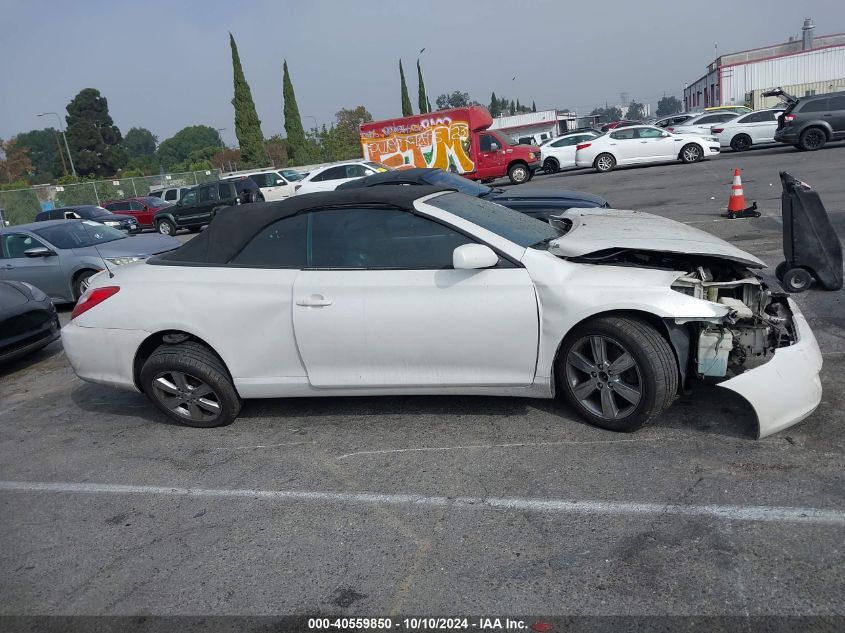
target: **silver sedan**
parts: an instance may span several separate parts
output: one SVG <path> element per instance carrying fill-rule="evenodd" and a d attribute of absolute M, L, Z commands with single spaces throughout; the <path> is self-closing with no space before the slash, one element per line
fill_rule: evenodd
<path fill-rule="evenodd" d="M 90 277 L 108 267 L 114 267 L 178 248 L 181 244 L 177 239 L 159 234 L 127 235 L 122 231 L 87 220 L 55 220 L 0 228 L 0 280 L 27 282 L 38 288 L 56 302 L 75 302 L 87 287 Z"/>

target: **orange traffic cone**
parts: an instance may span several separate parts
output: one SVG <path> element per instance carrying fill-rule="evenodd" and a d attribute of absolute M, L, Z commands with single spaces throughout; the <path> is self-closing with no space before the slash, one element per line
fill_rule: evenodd
<path fill-rule="evenodd" d="M 723 216 L 731 218 L 754 217 L 760 217 L 761 214 L 757 211 L 757 206 L 756 202 L 750 207 L 746 208 L 743 188 L 741 180 L 740 169 L 736 168 L 734 171 L 733 181 L 731 187 L 731 192 L 727 208 L 727 213 Z"/>

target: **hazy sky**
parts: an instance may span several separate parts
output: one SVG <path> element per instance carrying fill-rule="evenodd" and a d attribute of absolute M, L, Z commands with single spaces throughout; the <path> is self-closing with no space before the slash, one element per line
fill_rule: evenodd
<path fill-rule="evenodd" d="M 0 0 L 0 138 L 55 124 L 34 115 L 49 110 L 65 115 L 65 106 L 81 88 L 95 87 L 108 99 L 111 114 L 123 133 L 133 126 L 146 127 L 163 140 L 185 126 L 202 123 L 221 129 L 226 144 L 234 144 L 231 59 L 227 31 L 234 33 L 266 137 L 282 131 L 282 59 L 287 58 L 305 128 L 333 121 L 336 110 L 362 104 L 378 119 L 400 114 L 398 59 L 403 58 L 412 102 L 416 108 L 417 86 L 415 61 L 420 48 L 427 90 L 432 104 L 438 94 L 458 89 L 487 105 L 492 91 L 539 108 L 566 107 L 585 112 L 606 101 L 617 104 L 621 91 L 642 102 L 654 102 L 664 94 L 682 97 L 683 85 L 700 77 L 714 57 L 714 42 L 721 54 L 776 43 L 800 32 L 803 17 L 813 17 L 817 35 L 845 32 L 845 4 L 840 0 L 708 0 L 567 2 L 556 0 L 431 0 L 423 2 L 348 0 L 206 0 L 202 1 L 158 0 Z"/>

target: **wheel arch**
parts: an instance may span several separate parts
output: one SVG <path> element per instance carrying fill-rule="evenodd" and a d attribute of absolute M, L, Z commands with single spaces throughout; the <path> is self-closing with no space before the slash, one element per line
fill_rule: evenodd
<path fill-rule="evenodd" d="M 176 344 L 187 341 L 193 341 L 204 346 L 219 359 L 231 379 L 231 373 L 226 362 L 214 347 L 198 336 L 180 329 L 164 329 L 149 335 L 139 346 L 135 353 L 133 361 L 133 380 L 139 391 L 144 392 L 140 380 L 140 375 L 143 365 L 158 348 L 165 345 Z M 165 336 L 172 337 L 171 341 L 165 340 Z"/>
<path fill-rule="evenodd" d="M 807 123 L 802 127 L 798 133 L 799 138 L 807 131 L 813 128 L 821 129 L 825 134 L 827 142 L 831 140 L 833 132 L 832 126 L 827 121 L 816 120 Z"/>
<path fill-rule="evenodd" d="M 527 161 L 521 158 L 517 158 L 509 162 L 507 168 L 508 173 L 514 166 L 520 165 L 523 166 L 530 171 L 530 168 Z"/>
<path fill-rule="evenodd" d="M 553 393 L 556 389 L 556 379 L 555 370 L 564 343 L 574 330 L 583 324 L 596 319 L 607 317 L 624 317 L 640 319 L 653 326 L 670 345 L 673 351 L 678 372 L 680 376 L 679 386 L 683 391 L 687 381 L 692 345 L 692 333 L 689 325 L 676 325 L 673 320 L 664 318 L 656 314 L 644 310 L 630 309 L 612 309 L 594 313 L 586 316 L 572 326 L 561 338 L 558 342 L 553 359 L 551 371 Z"/>

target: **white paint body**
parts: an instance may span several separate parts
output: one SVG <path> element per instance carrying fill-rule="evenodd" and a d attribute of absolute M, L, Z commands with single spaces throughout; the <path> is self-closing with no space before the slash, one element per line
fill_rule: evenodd
<path fill-rule="evenodd" d="M 225 180 L 236 179 L 244 177 L 249 177 L 253 179 L 264 197 L 265 201 L 278 201 L 294 195 L 296 182 L 290 181 L 283 176 L 279 170 L 273 169 L 261 169 L 259 170 L 232 172 L 221 178 L 221 180 Z"/>
<path fill-rule="evenodd" d="M 576 167 L 593 167 L 596 158 L 601 154 L 607 153 L 613 156 L 618 166 L 677 161 L 682 148 L 690 144 L 696 145 L 700 148 L 704 159 L 718 154 L 720 150 L 719 141 L 693 134 L 677 134 L 651 126 L 630 126 L 617 130 L 613 130 L 602 136 L 583 142 L 590 143 L 588 147 L 576 151 Z M 655 136 L 651 138 L 634 138 L 628 139 L 614 138 L 620 133 L 642 129 L 656 130 L 666 135 Z"/>
<path fill-rule="evenodd" d="M 722 147 L 730 147 L 732 139 L 741 134 L 747 135 L 751 140 L 753 145 L 758 145 L 770 143 L 774 143 L 774 135 L 777 129 L 777 117 L 784 109 L 772 109 L 770 110 L 757 111 L 722 124 L 717 124 L 711 128 L 712 135 L 718 138 Z M 762 121 L 755 120 L 764 116 L 768 120 Z M 719 133 L 714 130 L 721 130 Z"/>
<path fill-rule="evenodd" d="M 322 191 L 332 191 L 338 186 L 346 182 L 387 170 L 386 167 L 372 161 L 352 161 L 329 165 L 313 170 L 303 179 L 295 184 L 295 194 L 312 193 Z M 345 175 L 341 176 L 342 171 Z"/>
<path fill-rule="evenodd" d="M 84 380 L 137 390 L 133 364 L 139 347 L 149 336 L 170 330 L 183 331 L 205 342 L 223 359 L 242 398 L 409 394 L 470 394 L 550 398 L 554 396 L 553 367 L 560 342 L 575 325 L 596 314 L 620 310 L 644 312 L 662 319 L 717 322 L 729 313 L 730 307 L 684 294 L 669 288 L 684 271 L 574 263 L 545 250 L 522 247 L 467 220 L 417 200 L 417 212 L 458 229 L 520 264 L 510 268 L 421 270 L 305 270 L 135 264 L 120 266 L 113 279 L 101 272 L 91 280 L 91 288 L 119 285 L 121 291 L 64 326 L 62 339 L 74 371 Z M 798 421 L 818 406 L 821 357 L 814 338 L 794 303 L 790 305 L 801 335 L 795 347 L 779 349 L 769 363 L 723 384 L 749 399 L 760 417 L 761 436 Z M 730 257 L 743 252 L 709 234 L 666 220 L 656 244 L 662 244 L 673 225 L 692 250 Z M 770 397 L 771 381 L 790 386 Z M 466 259 L 481 257 L 481 251 L 465 254 Z M 581 241 L 576 228 L 573 245 Z"/>
<path fill-rule="evenodd" d="M 585 133 L 583 134 L 570 134 L 554 140 L 541 146 L 541 164 L 545 165 L 547 159 L 552 158 L 558 163 L 559 169 L 574 168 L 576 165 L 576 148 L 577 144 L 592 140 L 598 136 L 592 133 Z"/>

